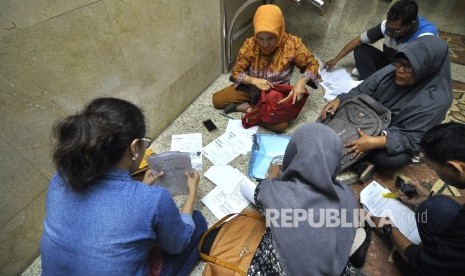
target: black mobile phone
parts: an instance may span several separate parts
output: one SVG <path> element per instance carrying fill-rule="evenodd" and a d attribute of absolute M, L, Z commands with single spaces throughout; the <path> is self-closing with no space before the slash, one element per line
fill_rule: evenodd
<path fill-rule="evenodd" d="M 396 187 L 407 195 L 408 198 L 412 198 L 417 192 L 415 187 L 410 184 L 406 183 L 405 180 L 398 176 L 397 177 L 395 183 Z"/>
<path fill-rule="evenodd" d="M 213 123 L 211 119 L 210 119 L 203 121 L 203 125 L 206 127 L 209 132 L 214 130 L 217 129 L 217 126 Z"/>

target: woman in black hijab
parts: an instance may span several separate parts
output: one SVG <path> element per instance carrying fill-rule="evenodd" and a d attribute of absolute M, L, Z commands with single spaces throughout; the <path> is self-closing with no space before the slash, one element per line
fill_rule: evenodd
<path fill-rule="evenodd" d="M 376 72 L 359 85 L 348 92 L 340 95 L 334 100 L 327 104 L 322 110 L 320 116 L 324 120 L 328 114 L 334 115 L 342 101 L 353 98 L 363 93 L 369 95 L 391 111 L 392 115 L 391 123 L 381 136 L 374 137 L 359 131 L 360 138 L 343 146 L 348 149 L 346 154 L 353 154 L 353 158 L 360 158 L 364 153 L 369 152 L 367 158 L 376 166 L 389 169 L 398 168 L 408 163 L 414 155 L 418 153 L 421 139 L 430 128 L 442 122 L 452 102 L 451 75 L 447 44 L 441 38 L 433 36 L 422 36 L 398 50 L 394 57 L 395 62 Z"/>

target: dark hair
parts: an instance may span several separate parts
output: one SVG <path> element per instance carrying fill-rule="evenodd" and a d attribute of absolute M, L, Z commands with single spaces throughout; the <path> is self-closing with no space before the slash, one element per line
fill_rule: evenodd
<path fill-rule="evenodd" d="M 387 20 L 390 21 L 394 21 L 401 20 L 402 25 L 404 25 L 412 22 L 416 20 L 417 20 L 418 12 L 418 6 L 416 2 L 412 0 L 401 0 L 397 2 L 389 9 L 389 10 L 387 14 Z"/>
<path fill-rule="evenodd" d="M 97 98 L 88 104 L 82 111 L 59 122 L 54 128 L 55 145 L 53 159 L 58 172 L 71 187 L 79 191 L 83 190 L 101 176 L 121 159 L 125 151 L 134 139 L 144 137 L 146 131 L 144 115 L 140 109 L 131 103 L 124 100 L 113 98 Z"/>
<path fill-rule="evenodd" d="M 448 161 L 453 160 L 465 162 L 465 126 L 464 124 L 452 122 L 438 125 L 430 129 L 423 137 L 420 144 L 423 152 L 427 158 L 437 163 L 444 164 Z"/>

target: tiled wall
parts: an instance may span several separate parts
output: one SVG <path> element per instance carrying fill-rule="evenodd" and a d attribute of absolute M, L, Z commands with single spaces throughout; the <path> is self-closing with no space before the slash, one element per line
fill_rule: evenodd
<path fill-rule="evenodd" d="M 50 161 L 50 130 L 57 119 L 81 109 L 83 105 L 96 96 L 114 96 L 130 100 L 143 108 L 149 121 L 149 135 L 156 136 L 178 116 L 221 72 L 220 6 L 218 0 L 157 0 L 84 0 L 64 1 L 42 0 L 1 0 L 0 5 L 0 115 L 0 275 L 11 275 L 19 273 L 38 256 L 44 214 L 46 189 L 54 168 Z"/>

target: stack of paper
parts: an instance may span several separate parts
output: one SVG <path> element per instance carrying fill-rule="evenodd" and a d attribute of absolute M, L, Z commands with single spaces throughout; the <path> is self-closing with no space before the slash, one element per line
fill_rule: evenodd
<path fill-rule="evenodd" d="M 373 181 L 360 192 L 360 201 L 364 207 L 371 215 L 379 217 L 389 217 L 399 229 L 399 231 L 411 241 L 418 245 L 421 241 L 416 224 L 416 221 L 414 212 L 397 199 L 391 198 L 384 198 L 381 193 L 390 192 L 390 191 L 382 186 L 377 181 Z"/>
<path fill-rule="evenodd" d="M 202 152 L 204 156 L 208 158 L 214 165 L 226 165 L 237 157 L 241 154 L 246 154 L 251 148 L 252 144 L 252 140 L 251 136 L 256 132 L 258 128 L 253 128 L 249 130 L 244 129 L 240 123 L 240 120 L 230 120 L 227 129 L 225 133 L 219 137 L 203 148 Z"/>
<path fill-rule="evenodd" d="M 320 84 L 325 90 L 324 98 L 329 101 L 334 99 L 340 94 L 349 92 L 352 88 L 357 86 L 363 81 L 357 81 L 353 80 L 349 73 L 347 72 L 345 68 L 335 67 L 328 71 L 325 69 L 320 71 L 320 74 L 323 81 Z"/>
<path fill-rule="evenodd" d="M 192 168 L 198 171 L 202 170 L 202 133 L 190 133 L 188 134 L 172 135 L 171 146 L 171 151 L 177 151 L 181 152 L 188 153 L 190 157 L 192 165 Z"/>
<path fill-rule="evenodd" d="M 217 218 L 220 219 L 231 213 L 238 213 L 248 206 L 250 202 L 241 192 L 241 185 L 244 186 L 254 187 L 256 185 L 238 170 L 229 165 L 223 166 L 213 166 L 203 175 L 217 185 L 217 186 L 201 200 Z"/>

